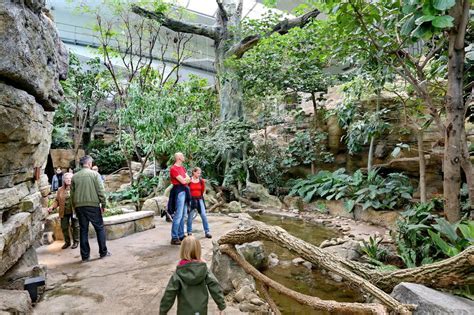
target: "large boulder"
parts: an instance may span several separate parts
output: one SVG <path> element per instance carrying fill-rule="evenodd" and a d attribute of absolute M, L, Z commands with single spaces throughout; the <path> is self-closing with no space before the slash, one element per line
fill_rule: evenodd
<path fill-rule="evenodd" d="M 218 244 L 214 242 L 213 245 L 213 253 L 211 266 L 211 270 L 219 282 L 222 287 L 224 294 L 227 294 L 241 286 L 242 288 L 244 282 L 249 283 L 251 288 L 255 290 L 255 281 L 252 276 L 248 275 L 235 261 L 228 256 L 223 254 L 220 252 Z"/>
<path fill-rule="evenodd" d="M 57 104 L 61 101 L 63 93 L 59 80 L 65 79 L 67 74 L 68 54 L 66 48 L 60 40 L 53 22 L 41 11 L 44 6 L 44 1 L 1 1 L 0 6 L 0 41 L 3 45 L 0 45 L 0 77 L 5 78 L 15 86 L 20 87 L 35 99 L 45 110 L 54 110 Z"/>
<path fill-rule="evenodd" d="M 282 206 L 282 204 L 278 197 L 270 195 L 267 189 L 262 185 L 250 182 L 246 182 L 246 187 L 243 192 L 244 197 L 260 203 L 264 206 L 269 207 L 280 209 Z"/>
<path fill-rule="evenodd" d="M 263 243 L 260 241 L 254 241 L 256 242 L 247 243 L 240 245 L 236 246 L 237 249 L 246 260 L 254 267 L 259 270 L 264 270 L 268 264 L 268 260 L 265 254 L 264 249 Z"/>
<path fill-rule="evenodd" d="M 242 207 L 239 202 L 235 201 L 232 201 L 226 205 L 222 210 L 222 212 L 227 213 L 238 213 L 242 212 Z"/>
<path fill-rule="evenodd" d="M 6 272 L 0 279 L 0 288 L 4 289 L 15 290 L 23 290 L 24 286 L 24 283 L 27 278 L 31 278 L 40 276 L 45 277 L 46 275 L 46 266 L 38 264 L 38 261 L 35 249 L 34 247 L 30 247 L 15 265 Z"/>
<path fill-rule="evenodd" d="M 151 211 L 153 211 L 157 216 L 161 215 L 161 211 L 167 209 L 167 206 L 169 198 L 165 196 L 157 196 L 159 197 L 154 197 L 146 200 L 142 206 L 142 210 Z"/>
<path fill-rule="evenodd" d="M 406 304 L 414 304 L 418 306 L 413 313 L 415 315 L 448 314 L 457 315 L 467 315 L 474 314 L 474 301 L 442 292 L 437 291 L 419 284 L 402 282 L 393 289 L 391 296 L 398 300 L 400 302 Z"/>
<path fill-rule="evenodd" d="M 119 173 L 109 175 L 105 175 L 105 180 L 104 185 L 106 192 L 115 192 L 119 190 L 123 185 L 131 183 L 130 182 L 130 174 L 128 170 L 122 170 L 118 172 Z"/>
<path fill-rule="evenodd" d="M 4 290 L 0 289 L 0 314 L 28 314 L 32 313 L 31 299 L 28 292 L 23 290 Z"/>
<path fill-rule="evenodd" d="M 345 259 L 350 260 L 357 260 L 361 257 L 360 250 L 360 243 L 352 240 L 348 241 L 338 245 L 326 247 L 323 249 L 326 251 L 339 256 Z"/>
<path fill-rule="evenodd" d="M 75 160 L 75 151 L 72 149 L 52 149 L 49 151 L 51 156 L 52 162 L 54 168 L 58 168 L 58 167 L 66 170 L 70 167 L 70 163 Z M 83 149 L 79 149 L 78 154 L 79 158 L 85 155 L 85 151 Z"/>
<path fill-rule="evenodd" d="M 35 97 L 24 91 L 0 81 L 0 173 L 5 175 L 0 178 L 0 187 L 11 187 L 33 177 L 33 172 L 35 167 L 41 167 L 45 164 L 51 142 L 52 122 L 52 113 L 46 112 L 41 105 L 37 103 Z M 0 17 L 1 15 L 1 8 L 2 4 L 0 4 Z"/>

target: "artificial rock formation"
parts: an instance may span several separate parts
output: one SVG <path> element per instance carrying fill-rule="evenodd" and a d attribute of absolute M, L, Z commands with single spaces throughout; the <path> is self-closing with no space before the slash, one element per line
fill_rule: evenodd
<path fill-rule="evenodd" d="M 18 0 L 16 1 L 1 1 L 0 6 L 0 79 L 0 261 L 0 288 L 7 288 L 13 284 L 7 279 L 13 279 L 17 288 L 21 287 L 22 278 L 38 275 L 42 269 L 37 264 L 36 254 L 33 248 L 40 236 L 44 215 L 41 203 L 46 192 L 47 181 L 43 173 L 51 141 L 53 111 L 61 100 L 63 92 L 59 80 L 66 78 L 67 72 L 68 56 L 65 47 L 61 42 L 51 19 L 45 14 L 44 0 Z M 7 295 L 1 295 L 4 300 Z"/>

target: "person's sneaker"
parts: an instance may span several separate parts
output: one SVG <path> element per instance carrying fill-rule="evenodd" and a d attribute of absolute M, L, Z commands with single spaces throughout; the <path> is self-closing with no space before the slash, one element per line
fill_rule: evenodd
<path fill-rule="evenodd" d="M 86 258 L 82 258 L 82 262 L 87 262 L 91 259 L 88 257 Z"/>
<path fill-rule="evenodd" d="M 109 252 L 105 253 L 107 254 L 101 255 L 100 254 L 100 258 L 103 258 L 111 256 L 111 253 Z"/>
<path fill-rule="evenodd" d="M 209 233 L 206 233 L 205 236 L 206 238 L 211 239 L 212 237 L 213 236 Z"/>
<path fill-rule="evenodd" d="M 177 239 L 172 239 L 170 243 L 172 244 L 170 245 L 179 245 L 181 244 L 181 240 Z"/>
<path fill-rule="evenodd" d="M 74 242 L 72 246 L 71 245 L 71 249 L 74 249 L 78 247 L 78 242 Z"/>
<path fill-rule="evenodd" d="M 70 245 L 70 243 L 66 243 L 60 248 L 64 249 L 68 248 Z"/>

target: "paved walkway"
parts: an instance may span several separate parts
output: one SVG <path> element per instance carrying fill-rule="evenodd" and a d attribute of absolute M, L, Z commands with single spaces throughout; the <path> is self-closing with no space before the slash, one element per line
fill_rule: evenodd
<path fill-rule="evenodd" d="M 79 248 L 62 250 L 63 242 L 56 242 L 50 245 L 39 247 L 37 251 L 40 263 L 48 266 L 47 291 L 42 301 L 34 308 L 34 314 L 158 314 L 160 300 L 165 287 L 179 259 L 179 246 L 170 246 L 170 223 L 166 223 L 163 219 L 155 218 L 156 228 L 119 239 L 107 242 L 108 249 L 113 255 L 104 259 L 98 259 L 98 249 L 96 239 L 90 239 L 91 249 L 91 261 L 83 264 L 80 260 Z M 211 216 L 209 218 L 213 239 L 205 239 L 200 220 L 196 219 L 194 223 L 195 234 L 201 241 L 203 248 L 203 258 L 207 261 L 209 267 L 212 257 L 212 240 L 217 240 L 223 234 L 237 226 L 238 220 L 224 216 Z M 209 314 L 217 314 L 217 308 L 210 297 Z M 239 310 L 228 308 L 224 314 L 239 314 Z M 176 314 L 175 307 L 169 313 Z"/>

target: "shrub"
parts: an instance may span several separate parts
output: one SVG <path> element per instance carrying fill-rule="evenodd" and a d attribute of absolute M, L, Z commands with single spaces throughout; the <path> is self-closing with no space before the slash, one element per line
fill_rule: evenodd
<path fill-rule="evenodd" d="M 428 203 L 419 203 L 414 205 L 402 213 L 400 218 L 397 222 L 397 230 L 395 238 L 398 254 L 405 264 L 409 268 L 433 262 L 433 261 L 446 258 L 457 254 L 468 247 L 474 244 L 474 221 L 461 221 L 457 223 L 449 223 L 444 218 L 440 218 L 431 212 L 436 208 L 433 202 Z"/>
<path fill-rule="evenodd" d="M 361 249 L 364 254 L 368 257 L 370 262 L 374 261 L 378 261 L 379 262 L 384 260 L 387 254 L 387 250 L 381 246 L 381 242 L 383 241 L 383 237 L 378 237 L 376 234 L 374 237 L 370 236 L 368 241 L 363 240 L 363 246 L 361 246 Z"/>
<path fill-rule="evenodd" d="M 88 146 L 87 150 L 94 160 L 102 174 L 109 174 L 125 166 L 126 166 L 126 160 L 123 154 L 120 150 L 117 144 L 107 144 L 100 140 L 93 140 Z"/>
<path fill-rule="evenodd" d="M 359 170 L 355 172 L 352 176 L 345 173 L 345 169 L 342 168 L 334 172 L 322 171 L 305 179 L 296 180 L 290 192 L 291 196 L 297 194 L 304 198 L 307 203 L 316 197 L 325 198 L 328 200 L 333 200 L 346 199 L 345 206 L 348 211 L 352 211 L 356 204 L 361 204 L 364 210 L 370 207 L 376 209 L 388 209 L 401 208 L 411 200 L 413 189 L 408 179 L 405 175 L 398 173 L 391 173 L 385 178 L 378 174 L 378 170 L 371 170 L 366 176 Z"/>
<path fill-rule="evenodd" d="M 159 177 L 155 177 L 151 178 L 143 177 L 139 182 L 135 181 L 132 185 L 121 191 L 116 192 L 112 193 L 109 197 L 112 201 L 116 202 L 124 200 L 130 200 L 135 203 L 139 201 L 142 198 L 149 196 L 159 184 Z"/>

